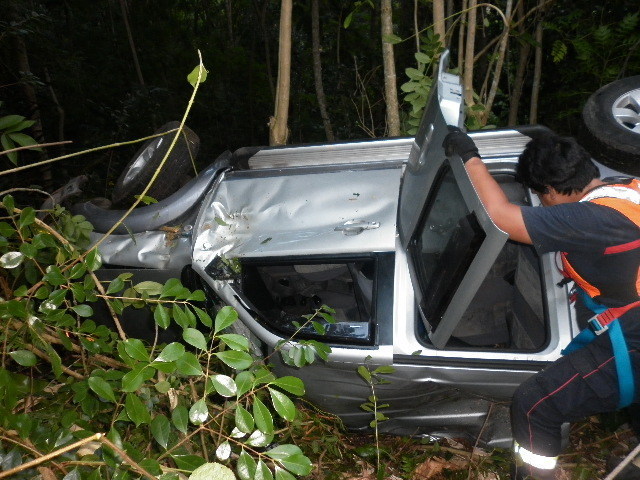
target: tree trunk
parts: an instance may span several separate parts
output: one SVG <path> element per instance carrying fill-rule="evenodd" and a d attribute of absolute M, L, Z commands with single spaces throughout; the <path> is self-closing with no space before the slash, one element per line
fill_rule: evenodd
<path fill-rule="evenodd" d="M 329 142 L 333 142 L 335 139 L 327 109 L 322 76 L 322 67 L 320 51 L 319 12 L 319 0 L 312 0 L 311 9 L 312 31 L 312 48 L 313 64 L 315 87 L 319 107 L 327 139 Z"/>
<path fill-rule="evenodd" d="M 271 60 L 270 45 L 269 38 L 266 26 L 266 10 L 269 3 L 268 0 L 261 6 L 258 4 L 257 0 L 253 0 L 253 4 L 259 19 L 260 26 L 265 52 L 265 62 L 268 80 L 272 97 L 275 101 L 275 87 L 273 79 L 273 70 Z"/>
<path fill-rule="evenodd" d="M 397 92 L 395 66 L 393 45 L 384 41 L 384 36 L 393 34 L 392 11 L 392 0 L 382 0 L 381 9 L 381 16 L 382 46 L 384 73 L 384 77 L 386 104 L 388 133 L 389 136 L 400 136 L 400 125 L 399 108 Z"/>
<path fill-rule="evenodd" d="M 543 29 L 544 12 L 541 7 L 538 17 L 538 21 L 536 26 L 535 37 L 536 44 L 535 49 L 535 54 L 534 71 L 532 83 L 531 102 L 530 108 L 529 123 L 533 124 L 537 123 L 539 90 L 540 90 L 540 84 L 542 65 L 542 51 Z M 545 0 L 539 0 L 539 5 L 543 4 Z"/>
<path fill-rule="evenodd" d="M 286 145 L 288 137 L 288 118 L 290 87 L 291 47 L 292 19 L 292 0 L 281 0 L 281 9 L 279 39 L 278 76 L 277 81 L 275 111 L 274 116 L 269 119 L 270 145 Z"/>
<path fill-rule="evenodd" d="M 524 80 L 526 72 L 531 46 L 529 42 L 524 42 L 520 45 L 518 64 L 514 81 L 514 85 L 509 102 L 509 107 L 508 126 L 515 126 L 518 122 L 519 103 L 522 95 Z M 524 7 L 522 2 L 518 2 L 516 10 L 518 17 L 519 27 L 519 31 L 521 35 L 525 33 L 524 22 L 520 21 L 524 19 Z"/>
<path fill-rule="evenodd" d="M 418 20 L 418 10 L 419 0 L 414 0 L 414 11 L 413 15 L 414 29 L 416 48 L 416 52 L 420 52 L 420 38 L 419 36 L 420 32 Z"/>
<path fill-rule="evenodd" d="M 133 60 L 134 65 L 138 79 L 139 84 L 144 86 L 145 84 L 144 80 L 140 66 L 134 41 L 129 21 L 128 9 L 126 4 L 126 0 L 120 0 L 120 5 L 128 39 L 128 40 L 132 54 Z"/>
<path fill-rule="evenodd" d="M 473 96 L 473 86 L 474 54 L 477 16 L 477 0 L 469 0 L 469 10 L 467 15 L 468 19 L 465 53 L 465 57 L 463 69 L 464 96 L 466 107 L 472 107 L 475 103 Z"/>
<path fill-rule="evenodd" d="M 467 0 L 462 0 L 462 7 L 461 11 L 459 24 L 458 29 L 458 60 L 457 64 L 460 75 L 463 75 L 464 69 L 464 55 L 465 29 L 464 27 L 467 15 L 466 11 L 467 7 Z"/>
<path fill-rule="evenodd" d="M 433 13 L 434 33 L 439 35 L 439 40 L 442 46 L 446 46 L 445 35 L 445 9 L 444 0 L 433 0 Z"/>

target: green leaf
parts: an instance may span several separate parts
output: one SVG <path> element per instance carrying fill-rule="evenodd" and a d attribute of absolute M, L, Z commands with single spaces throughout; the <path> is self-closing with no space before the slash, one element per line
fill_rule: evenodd
<path fill-rule="evenodd" d="M 417 61 L 421 63 L 427 64 L 431 62 L 431 57 L 426 54 L 422 52 L 417 52 L 413 55 Z"/>
<path fill-rule="evenodd" d="M 101 256 L 96 248 L 91 249 L 85 258 L 85 263 L 90 271 L 94 271 L 100 268 L 102 264 Z"/>
<path fill-rule="evenodd" d="M 81 263 L 77 263 L 71 268 L 69 276 L 70 279 L 77 279 L 83 276 L 86 272 L 86 267 L 85 265 Z"/>
<path fill-rule="evenodd" d="M 284 459 L 280 460 L 281 465 L 288 470 L 293 473 L 300 476 L 304 476 L 309 474 L 312 470 L 313 466 L 309 458 L 301 453 L 292 455 Z"/>
<path fill-rule="evenodd" d="M 255 423 L 253 417 L 250 412 L 243 407 L 239 402 L 236 406 L 235 417 L 235 422 L 236 428 L 241 431 L 246 433 L 250 433 L 253 431 Z"/>
<path fill-rule="evenodd" d="M 204 83 L 206 80 L 208 72 L 203 65 L 197 65 L 187 77 L 188 82 L 195 88 L 198 83 Z M 198 77 L 200 79 L 198 82 Z"/>
<path fill-rule="evenodd" d="M 280 460 L 284 459 L 293 455 L 302 454 L 302 450 L 295 445 L 291 444 L 282 444 L 284 445 L 279 445 L 263 453 L 275 460 Z"/>
<path fill-rule="evenodd" d="M 11 150 L 15 148 L 15 144 L 5 133 L 0 136 L 0 143 L 4 150 Z M 9 160 L 15 165 L 17 165 L 18 155 L 17 157 L 17 152 L 14 151 L 6 154 Z"/>
<path fill-rule="evenodd" d="M 257 428 L 262 432 L 266 434 L 273 434 L 274 430 L 273 418 L 270 411 L 266 406 L 259 398 L 255 397 L 253 405 L 253 415 Z"/>
<path fill-rule="evenodd" d="M 124 341 L 124 348 L 126 352 L 131 358 L 144 362 L 149 362 L 149 354 L 146 348 L 141 340 L 133 338 L 129 338 Z"/>
<path fill-rule="evenodd" d="M 14 142 L 21 146 L 25 147 L 35 145 L 37 145 L 37 141 L 30 136 L 23 133 L 10 133 L 9 136 Z M 32 150 L 42 151 L 42 149 L 38 147 Z"/>
<path fill-rule="evenodd" d="M 189 477 L 189 480 L 235 480 L 236 478 L 232 470 L 225 466 L 219 463 L 206 463 L 195 469 Z"/>
<path fill-rule="evenodd" d="M 126 396 L 125 405 L 126 412 L 129 417 L 134 423 L 136 427 L 142 424 L 146 424 L 150 423 L 151 419 L 150 413 L 148 409 L 138 396 L 130 393 Z"/>
<path fill-rule="evenodd" d="M 16 125 L 25 120 L 25 116 L 15 115 L 9 115 L 0 117 L 0 130 L 6 130 Z"/>
<path fill-rule="evenodd" d="M 211 318 L 207 312 L 197 307 L 192 307 L 196 313 L 202 324 L 208 327 L 212 327 L 213 323 Z"/>
<path fill-rule="evenodd" d="M 11 269 L 16 268 L 22 263 L 25 258 L 24 254 L 20 252 L 16 251 L 11 251 L 13 252 L 8 252 L 4 254 L 0 257 L 0 267 L 7 269 Z"/>
<path fill-rule="evenodd" d="M 198 376 L 203 375 L 202 368 L 198 359 L 193 353 L 189 352 L 185 352 L 181 357 L 175 360 L 176 368 L 178 372 L 184 375 L 193 376 Z"/>
<path fill-rule="evenodd" d="M 217 352 L 213 354 L 218 357 L 221 361 L 230 367 L 239 370 L 243 370 L 248 368 L 253 362 L 253 358 L 248 353 L 244 352 L 236 351 L 233 350 L 229 351 Z"/>
<path fill-rule="evenodd" d="M 396 35 L 392 34 L 387 34 L 389 35 L 383 35 L 382 39 L 384 43 L 392 44 L 393 45 L 402 42 L 402 39 Z"/>
<path fill-rule="evenodd" d="M 169 310 L 162 305 L 158 304 L 155 309 L 154 314 L 154 319 L 157 325 L 162 328 L 165 329 L 169 327 L 171 319 L 170 315 Z"/>
<path fill-rule="evenodd" d="M 200 399 L 194 403 L 191 407 L 189 411 L 189 420 L 195 425 L 199 425 L 203 423 L 208 419 L 209 415 L 208 408 L 204 399 Z"/>
<path fill-rule="evenodd" d="M 261 460 L 259 460 L 257 464 L 256 472 L 255 476 L 255 480 L 273 480 L 273 476 L 270 470 L 266 464 Z"/>
<path fill-rule="evenodd" d="M 172 457 L 176 463 L 177 467 L 182 470 L 190 472 L 194 470 L 205 463 L 206 463 L 206 460 L 200 456 L 187 454 L 185 455 L 172 455 Z"/>
<path fill-rule="evenodd" d="M 142 196 L 138 195 L 134 195 L 134 198 L 138 199 L 143 203 L 146 205 L 149 205 L 154 203 L 158 203 L 158 200 L 150 196 L 146 195 Z"/>
<path fill-rule="evenodd" d="M 25 350 L 18 350 L 8 353 L 18 364 L 22 366 L 29 367 L 35 366 L 37 362 L 37 358 L 32 352 Z"/>
<path fill-rule="evenodd" d="M 172 422 L 176 429 L 185 434 L 187 433 L 188 429 L 188 425 L 189 413 L 186 407 L 182 405 L 178 405 L 172 412 Z"/>
<path fill-rule="evenodd" d="M 160 298 L 175 297 L 181 293 L 184 288 L 179 279 L 175 278 L 170 278 L 165 284 L 162 288 L 160 295 Z"/>
<path fill-rule="evenodd" d="M 356 12 L 352 11 L 346 17 L 343 23 L 343 28 L 348 29 L 352 21 L 354 13 Z"/>
<path fill-rule="evenodd" d="M 75 305 L 70 308 L 78 315 L 78 316 L 86 318 L 92 316 L 93 314 L 93 310 L 90 306 L 85 304 L 80 304 L 82 305 Z"/>
<path fill-rule="evenodd" d="M 46 273 L 43 278 L 45 281 L 54 286 L 59 286 L 64 284 L 67 282 L 66 278 L 62 274 L 60 268 L 56 265 L 50 265 L 45 269 Z"/>
<path fill-rule="evenodd" d="M 185 342 L 201 350 L 208 350 L 207 342 L 202 332 L 196 329 L 192 328 L 188 328 L 183 331 L 183 338 Z"/>
<path fill-rule="evenodd" d="M 144 382 L 152 378 L 155 374 L 155 369 L 147 365 L 137 365 L 133 369 L 122 377 L 122 390 L 125 392 L 136 392 Z"/>
<path fill-rule="evenodd" d="M 296 415 L 296 408 L 294 404 L 287 395 L 275 389 L 269 388 L 269 392 L 275 409 L 278 414 L 284 419 L 290 421 L 294 420 Z"/>
<path fill-rule="evenodd" d="M 20 246 L 20 252 L 23 253 L 25 257 L 30 258 L 34 258 L 38 253 L 38 249 L 31 244 L 29 243 L 22 243 Z"/>
<path fill-rule="evenodd" d="M 250 372 L 246 371 L 244 371 L 237 373 L 239 374 L 235 377 L 235 381 L 237 388 L 237 392 L 238 398 L 247 392 L 253 387 L 255 379 L 254 375 Z"/>
<path fill-rule="evenodd" d="M 285 376 L 275 380 L 270 384 L 277 386 L 286 391 L 294 395 L 298 396 L 302 396 L 305 392 L 304 383 L 299 378 L 291 376 Z"/>
<path fill-rule="evenodd" d="M 119 277 L 116 278 L 110 282 L 109 286 L 106 292 L 108 295 L 116 293 L 120 291 L 124 288 L 125 284 L 123 280 Z"/>
<path fill-rule="evenodd" d="M 368 383 L 372 383 L 372 378 L 371 374 L 368 369 L 364 366 L 358 366 L 357 371 L 360 376 Z"/>
<path fill-rule="evenodd" d="M 217 314 L 215 320 L 214 335 L 221 331 L 233 324 L 238 318 L 238 314 L 236 310 L 228 306 L 224 306 Z"/>
<path fill-rule="evenodd" d="M 236 472 L 240 480 L 255 480 L 255 477 L 257 465 L 254 459 L 249 454 L 242 450 L 239 456 L 236 467 Z"/>
<path fill-rule="evenodd" d="M 91 376 L 88 380 L 88 385 L 91 390 L 99 396 L 113 403 L 116 403 L 116 399 L 113 390 L 111 386 L 107 381 L 100 377 L 96 376 Z"/>
<path fill-rule="evenodd" d="M 233 350 L 242 351 L 249 351 L 249 340 L 244 336 L 237 334 L 222 334 L 217 337 Z"/>
<path fill-rule="evenodd" d="M 144 281 L 134 285 L 133 284 L 133 289 L 137 292 L 141 294 L 145 293 L 149 296 L 156 296 L 161 294 L 163 286 L 160 283 L 152 281 Z"/>
<path fill-rule="evenodd" d="M 177 360 L 183 356 L 185 352 L 185 348 L 183 344 L 176 342 L 172 342 L 163 348 L 163 349 L 156 359 L 153 361 L 158 362 L 172 362 Z"/>
<path fill-rule="evenodd" d="M 287 471 L 276 465 L 275 468 L 275 480 L 296 480 L 296 478 L 292 474 Z"/>
<path fill-rule="evenodd" d="M 212 377 L 212 381 L 218 394 L 224 397 L 230 397 L 235 396 L 237 391 L 237 387 L 235 381 L 230 377 L 226 375 L 219 374 Z"/>
<path fill-rule="evenodd" d="M 187 297 L 187 301 L 199 301 L 201 302 L 206 300 L 206 298 L 205 293 L 201 290 L 195 290 Z"/>
<path fill-rule="evenodd" d="M 151 421 L 150 428 L 152 434 L 157 443 L 165 449 L 167 449 L 171 428 L 170 422 L 165 415 L 159 414 Z"/>

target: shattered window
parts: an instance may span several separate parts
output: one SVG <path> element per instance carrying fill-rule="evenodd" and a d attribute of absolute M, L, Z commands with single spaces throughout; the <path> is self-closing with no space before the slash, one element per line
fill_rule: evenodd
<path fill-rule="evenodd" d="M 270 327 L 285 336 L 294 334 L 302 326 L 295 338 L 348 343 L 369 344 L 373 342 L 373 330 L 372 326 L 375 268 L 376 263 L 372 258 L 338 263 L 296 263 L 265 265 L 243 264 L 242 291 L 263 320 Z M 317 316 L 314 320 L 325 324 L 326 331 L 325 335 L 319 335 L 304 316 L 313 315 L 323 304 L 334 310 L 333 317 L 336 323 L 329 323 Z"/>

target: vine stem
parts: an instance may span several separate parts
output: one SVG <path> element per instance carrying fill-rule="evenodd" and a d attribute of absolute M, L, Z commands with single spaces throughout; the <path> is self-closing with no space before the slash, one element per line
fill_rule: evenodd
<path fill-rule="evenodd" d="M 10 153 L 19 151 L 24 150 L 28 150 L 35 149 L 43 147 L 55 146 L 73 143 L 72 141 L 68 140 L 69 141 L 64 141 L 47 143 L 37 144 L 26 146 L 17 147 L 12 149 L 0 151 L 0 155 L 6 155 Z M 7 173 L 10 173 L 15 170 L 8 170 Z M 51 160 L 56 160 L 55 158 Z M 4 173 L 3 171 L 0 175 Z"/>

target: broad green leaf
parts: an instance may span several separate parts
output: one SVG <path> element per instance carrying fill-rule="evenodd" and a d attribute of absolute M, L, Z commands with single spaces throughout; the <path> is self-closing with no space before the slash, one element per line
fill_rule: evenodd
<path fill-rule="evenodd" d="M 77 263 L 72 267 L 70 271 L 69 278 L 73 279 L 77 279 L 83 276 L 86 272 L 86 266 L 82 263 Z"/>
<path fill-rule="evenodd" d="M 182 405 L 178 405 L 172 412 L 172 422 L 176 428 L 176 429 L 185 434 L 187 433 L 188 429 L 188 425 L 189 413 L 186 407 Z"/>
<path fill-rule="evenodd" d="M 183 331 L 183 338 L 185 342 L 201 350 L 208 350 L 207 342 L 202 332 L 196 329 L 192 328 L 188 328 Z"/>
<path fill-rule="evenodd" d="M 273 418 L 270 411 L 266 406 L 259 398 L 255 397 L 253 405 L 253 415 L 257 428 L 262 432 L 266 434 L 273 434 L 274 429 Z"/>
<path fill-rule="evenodd" d="M 238 429 L 239 430 L 246 433 L 251 433 L 254 429 L 255 423 L 253 417 L 250 412 L 243 407 L 239 402 L 236 406 L 235 417 L 235 424 Z"/>
<path fill-rule="evenodd" d="M 226 345 L 233 350 L 242 351 L 249 351 L 249 340 L 244 336 L 237 334 L 222 334 L 217 337 L 226 344 Z"/>
<path fill-rule="evenodd" d="M 183 344 L 176 342 L 172 342 L 164 347 L 161 352 L 155 360 L 155 362 L 172 362 L 177 360 L 185 354 L 185 348 Z"/>
<path fill-rule="evenodd" d="M 0 143 L 4 150 L 11 150 L 15 148 L 15 144 L 5 133 L 0 136 Z M 6 154 L 9 160 L 15 165 L 17 165 L 18 155 L 17 157 L 17 152 L 13 151 Z"/>
<path fill-rule="evenodd" d="M 92 316 L 93 314 L 93 310 L 90 306 L 85 304 L 80 304 L 82 305 L 75 305 L 70 308 L 78 315 L 78 316 L 86 318 Z"/>
<path fill-rule="evenodd" d="M 202 368 L 198 359 L 193 353 L 189 352 L 185 352 L 181 357 L 175 360 L 176 368 L 178 372 L 184 375 L 195 376 L 203 375 Z"/>
<path fill-rule="evenodd" d="M 165 449 L 167 448 L 171 429 L 171 426 L 169 421 L 165 415 L 159 414 L 151 421 L 150 428 L 152 434 L 157 443 Z"/>
<path fill-rule="evenodd" d="M 155 374 L 155 369 L 147 365 L 136 365 L 133 369 L 122 377 L 122 390 L 125 392 L 135 392 L 146 381 L 152 378 Z"/>
<path fill-rule="evenodd" d="M 212 381 L 218 394 L 224 397 L 230 397 L 235 396 L 237 391 L 237 387 L 234 379 L 226 375 L 219 374 L 212 377 Z"/>
<path fill-rule="evenodd" d="M 32 137 L 23 133 L 10 133 L 9 136 L 13 141 L 19 145 L 24 147 L 28 146 L 37 145 L 36 140 Z M 34 148 L 33 150 L 43 151 L 41 148 Z"/>
<path fill-rule="evenodd" d="M 239 374 L 235 377 L 235 381 L 237 388 L 237 392 L 238 398 L 244 394 L 249 391 L 253 387 L 255 379 L 254 375 L 250 372 L 246 371 L 243 371 L 238 373 Z"/>
<path fill-rule="evenodd" d="M 123 342 L 125 350 L 130 357 L 137 360 L 144 362 L 149 362 L 149 354 L 146 348 L 141 340 L 133 338 L 128 338 Z"/>
<path fill-rule="evenodd" d="M 60 268 L 56 265 L 49 265 L 46 269 L 46 274 L 42 277 L 45 281 L 54 286 L 59 286 L 64 284 L 67 282 L 66 278 L 62 274 Z"/>
<path fill-rule="evenodd" d="M 218 352 L 214 353 L 221 361 L 230 367 L 234 368 L 238 370 L 243 370 L 248 368 L 253 363 L 253 359 L 248 353 L 244 352 L 235 351 L 231 350 L 232 351 L 228 351 Z"/>
<path fill-rule="evenodd" d="M 197 307 L 192 306 L 202 324 L 210 328 L 213 324 L 213 322 L 211 318 L 207 312 Z"/>
<path fill-rule="evenodd" d="M 266 464 L 261 460 L 259 460 L 257 465 L 255 477 L 255 480 L 273 480 L 273 476 L 270 470 Z"/>
<path fill-rule="evenodd" d="M 238 318 L 238 314 L 236 310 L 228 306 L 224 306 L 217 314 L 215 320 L 214 334 L 216 334 L 233 324 Z"/>
<path fill-rule="evenodd" d="M 364 366 L 360 365 L 362 366 L 358 366 L 357 371 L 360 376 L 368 383 L 372 383 L 372 378 L 371 374 L 368 369 Z"/>
<path fill-rule="evenodd" d="M 108 294 L 113 294 L 118 292 L 124 289 L 125 285 L 124 281 L 119 277 L 116 278 L 110 282 L 109 286 L 106 292 Z"/>
<path fill-rule="evenodd" d="M 179 295 L 184 288 L 179 279 L 175 278 L 171 278 L 163 285 L 161 291 L 160 298 L 173 297 Z"/>
<path fill-rule="evenodd" d="M 383 35 L 383 42 L 394 45 L 392 44 L 397 44 L 403 41 L 402 40 L 401 38 L 393 34 L 389 34 L 387 35 Z"/>
<path fill-rule="evenodd" d="M 31 244 L 29 243 L 24 243 L 20 245 L 20 252 L 24 254 L 27 258 L 34 258 L 38 253 L 38 249 Z"/>
<path fill-rule="evenodd" d="M 23 261 L 25 257 L 23 253 L 16 251 L 11 251 L 13 252 L 8 252 L 4 254 L 0 257 L 0 266 L 6 269 L 10 269 L 17 268 Z"/>
<path fill-rule="evenodd" d="M 187 77 L 188 82 L 195 88 L 198 83 L 204 83 L 206 80 L 208 72 L 203 65 L 197 65 Z"/>
<path fill-rule="evenodd" d="M 138 199 L 143 203 L 146 205 L 149 205 L 154 203 L 158 203 L 158 200 L 150 196 L 146 195 L 142 196 L 138 195 L 134 195 L 134 198 Z"/>
<path fill-rule="evenodd" d="M 295 479 L 297 478 L 287 471 L 276 465 L 275 468 L 275 480 L 297 480 Z"/>
<path fill-rule="evenodd" d="M 18 350 L 8 353 L 19 365 L 27 367 L 31 367 L 36 365 L 37 361 L 36 355 L 29 351 L 25 350 Z"/>
<path fill-rule="evenodd" d="M 171 384 L 167 381 L 158 381 L 154 386 L 156 390 L 160 393 L 165 394 L 170 391 L 171 387 Z"/>
<path fill-rule="evenodd" d="M 169 310 L 162 305 L 158 304 L 155 309 L 154 314 L 154 319 L 157 325 L 164 329 L 168 328 L 170 324 L 171 319 L 170 315 Z"/>
<path fill-rule="evenodd" d="M 152 281 L 144 281 L 134 285 L 133 284 L 133 289 L 137 292 L 141 294 L 145 293 L 149 296 L 153 296 L 160 295 L 163 287 L 160 283 Z"/>
<path fill-rule="evenodd" d="M 194 470 L 188 478 L 191 480 L 237 480 L 232 470 L 225 466 L 219 463 L 205 463 Z"/>
<path fill-rule="evenodd" d="M 189 420 L 195 425 L 199 425 L 203 423 L 208 419 L 209 415 L 208 408 L 204 399 L 200 399 L 193 404 L 189 411 Z"/>
<path fill-rule="evenodd" d="M 205 463 L 207 463 L 205 459 L 198 455 L 184 454 L 186 455 L 172 455 L 172 457 L 176 463 L 177 467 L 182 470 L 190 472 L 194 470 Z"/>
<path fill-rule="evenodd" d="M 195 290 L 188 296 L 186 300 L 189 301 L 205 301 L 206 299 L 205 293 L 201 290 Z"/>
<path fill-rule="evenodd" d="M 266 434 L 259 430 L 255 430 L 249 437 L 245 442 L 247 445 L 255 447 L 264 447 L 272 443 L 275 434 Z"/>
<path fill-rule="evenodd" d="M 300 396 L 304 395 L 305 391 L 304 384 L 299 378 L 291 376 L 286 376 L 275 379 L 271 384 L 275 385 L 288 392 L 294 395 Z"/>
<path fill-rule="evenodd" d="M 91 376 L 88 380 L 88 384 L 90 389 L 99 396 L 113 403 L 116 403 L 116 399 L 113 390 L 111 386 L 107 381 L 100 377 L 96 376 Z"/>
<path fill-rule="evenodd" d="M 126 396 L 125 403 L 125 408 L 128 416 L 134 423 L 136 427 L 142 424 L 146 424 L 150 423 L 151 419 L 150 413 L 147 407 L 140 399 L 137 395 L 131 393 Z"/>
<path fill-rule="evenodd" d="M 302 450 L 298 446 L 291 444 L 285 444 L 283 445 L 279 445 L 275 447 L 264 452 L 268 456 L 276 460 L 280 460 L 284 459 L 293 455 L 302 454 Z"/>
<path fill-rule="evenodd" d="M 179 304 L 174 304 L 172 308 L 172 314 L 175 321 L 180 326 L 184 329 L 190 328 L 190 323 L 189 318 L 187 314 L 183 308 Z"/>
<path fill-rule="evenodd" d="M 25 120 L 25 116 L 15 115 L 9 115 L 0 117 L 0 130 L 5 131 L 18 124 Z"/>
<path fill-rule="evenodd" d="M 309 458 L 301 453 L 292 455 L 284 459 L 280 460 L 281 465 L 292 473 L 300 476 L 304 476 L 309 474 L 312 470 L 313 466 Z"/>
<path fill-rule="evenodd" d="M 245 450 L 242 450 L 239 456 L 236 467 L 236 472 L 240 480 L 254 480 L 256 471 L 257 465 L 255 461 L 252 456 L 245 452 Z"/>
<path fill-rule="evenodd" d="M 102 264 L 101 256 L 96 248 L 91 249 L 85 258 L 85 263 L 90 271 L 94 271 L 100 268 Z"/>
<path fill-rule="evenodd" d="M 417 52 L 413 55 L 418 62 L 427 64 L 431 62 L 431 57 L 430 57 L 426 54 L 422 52 Z"/>
<path fill-rule="evenodd" d="M 296 408 L 294 404 L 287 395 L 275 389 L 269 388 L 269 392 L 275 409 L 278 414 L 284 419 L 290 421 L 294 420 L 296 415 Z"/>

